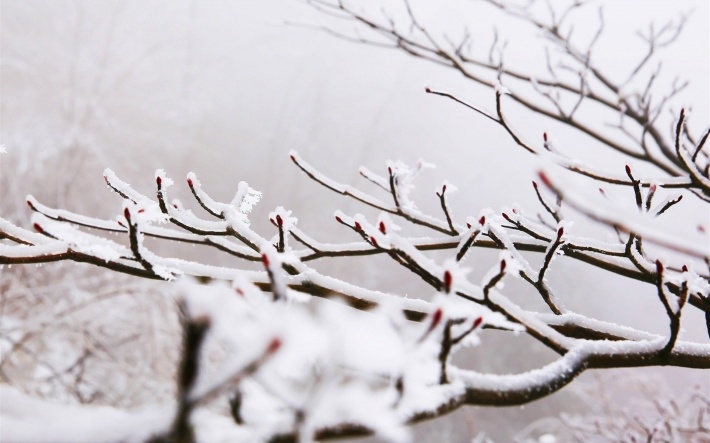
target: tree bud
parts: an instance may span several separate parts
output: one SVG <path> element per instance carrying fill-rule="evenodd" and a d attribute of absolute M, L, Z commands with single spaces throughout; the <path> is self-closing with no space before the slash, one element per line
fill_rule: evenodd
<path fill-rule="evenodd" d="M 448 294 L 451 290 L 452 283 L 453 279 L 453 277 L 450 271 L 446 270 L 444 273 L 443 282 L 444 288 L 444 292 Z"/>

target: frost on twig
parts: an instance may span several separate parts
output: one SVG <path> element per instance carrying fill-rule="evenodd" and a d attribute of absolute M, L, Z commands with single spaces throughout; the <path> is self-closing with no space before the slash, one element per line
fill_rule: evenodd
<path fill-rule="evenodd" d="M 137 436 L 153 435 L 153 441 L 201 439 L 200 417 L 219 406 L 230 408 L 231 417 L 221 416 L 246 441 L 305 441 L 372 434 L 391 442 L 411 441 L 408 424 L 439 416 L 466 404 L 503 406 L 526 403 L 560 390 L 587 369 L 664 365 L 710 369 L 710 348 L 706 342 L 687 342 L 681 334 L 685 322 L 698 320 L 681 312 L 691 308 L 703 314 L 710 335 L 710 286 L 707 273 L 696 272 L 698 261 L 710 262 L 706 244 L 680 237 L 660 224 L 692 192 L 702 205 L 710 201 L 707 145 L 709 130 L 696 137 L 682 110 L 670 138 L 659 126 L 659 115 L 685 86 L 681 81 L 660 97 L 652 95 L 661 69 L 646 71 L 657 50 L 676 39 L 685 20 L 642 34 L 650 49 L 621 84 L 597 64 L 596 45 L 605 23 L 600 12 L 599 28 L 585 46 L 570 39 L 572 11 L 582 6 L 581 1 L 544 19 L 506 1 L 488 0 L 487 4 L 538 29 L 555 51 L 546 51 L 546 78 L 503 62 L 503 44 L 496 39 L 486 57 L 473 51 L 467 31 L 460 42 L 438 36 L 405 1 L 408 30 L 391 20 L 352 8 L 349 3 L 311 0 L 313 6 L 375 33 L 377 44 L 400 49 L 415 57 L 453 69 L 467 79 L 490 88 L 493 112 L 448 92 L 426 88 L 427 93 L 450 99 L 503 130 L 514 144 L 549 163 L 532 187 L 542 213 L 530 215 L 516 204 L 500 211 L 484 208 L 460 218 L 450 197 L 455 187 L 445 180 L 428 198 L 438 198 L 437 215 L 427 214 L 414 203 L 415 178 L 431 164 L 390 161 L 378 169 L 359 168 L 373 192 L 336 181 L 291 150 L 290 156 L 296 167 L 321 186 L 376 211 L 378 215 L 336 212 L 334 224 L 343 239 L 330 243 L 299 225 L 296 213 L 278 206 L 263 220 L 252 219 L 251 212 L 262 194 L 241 181 L 229 203 L 215 200 L 193 172 L 185 177 L 197 211 L 169 196 L 173 182 L 163 170 L 155 171 L 155 198 L 142 195 L 108 169 L 103 173 L 107 184 L 123 201 L 114 220 L 105 220 L 46 206 L 29 195 L 33 232 L 0 218 L 0 265 L 66 261 L 87 262 L 116 272 L 176 283 L 183 335 L 175 402 L 157 409 L 149 426 L 111 409 L 105 419 L 134 426 Z M 569 257 L 606 272 L 647 284 L 649 303 L 661 303 L 669 325 L 667 333 L 658 334 L 589 317 L 570 309 L 566 292 L 553 283 L 558 264 Z M 480 342 L 482 329 L 524 334 L 551 350 L 554 356 L 538 368 L 518 374 L 481 373 L 476 361 L 462 368 L 453 354 Z M 379 291 L 323 274 L 314 263 L 377 255 L 387 258 L 429 287 L 411 295 Z M 554 141 L 546 128 L 535 129 L 543 138 L 532 141 L 514 127 L 517 120 L 507 107 L 515 104 L 624 157 L 623 164 L 602 171 L 568 156 L 569 145 Z M 200 245 L 229 258 L 228 266 L 209 265 L 189 257 L 159 255 L 147 239 Z M 515 303 L 504 285 L 512 278 L 523 278 L 542 302 L 540 312 Z M 610 240 L 588 236 L 571 224 L 579 212 L 616 236 Z M 618 204 L 595 194 L 601 183 L 606 187 L 623 187 L 627 199 Z M 493 263 L 486 263 L 475 254 L 480 247 L 500 250 Z M 479 282 L 473 282 L 463 265 L 491 269 Z M 216 343 L 229 351 L 223 360 L 208 358 L 206 349 Z M 584 111 L 591 103 L 611 125 L 601 126 Z M 581 187 L 554 171 L 557 166 L 585 181 Z M 671 252 L 687 261 L 673 266 L 658 250 Z M 94 418 L 94 411 L 74 409 L 70 412 Z M 335 299 L 335 303 L 311 303 L 313 297 Z M 358 34 L 352 41 L 373 43 L 366 34 Z M 190 276 L 211 284 L 189 284 Z M 34 418 L 24 410 L 18 422 Z M 648 75 L 640 88 L 633 79 Z M 11 392 L 18 404 L 28 400 Z"/>

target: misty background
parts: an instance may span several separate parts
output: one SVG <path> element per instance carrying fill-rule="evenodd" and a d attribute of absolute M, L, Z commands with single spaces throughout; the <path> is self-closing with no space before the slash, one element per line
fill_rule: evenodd
<path fill-rule="evenodd" d="M 486 109 L 494 109 L 494 92 L 463 79 L 455 72 L 394 51 L 346 42 L 314 27 L 350 32 L 353 26 L 327 17 L 298 0 L 175 1 L 3 0 L 0 5 L 0 142 L 8 153 L 0 155 L 0 215 L 28 227 L 30 218 L 23 199 L 29 192 L 48 205 L 110 219 L 120 210 L 120 198 L 106 189 L 101 173 L 107 166 L 143 193 L 153 195 L 155 170 L 162 167 L 177 182 L 171 193 L 194 208 L 183 178 L 192 170 L 215 199 L 230 200 L 239 181 L 246 181 L 265 196 L 250 218 L 258 233 L 271 233 L 267 214 L 279 204 L 294 212 L 300 227 L 318 239 L 343 242 L 355 239 L 332 219 L 336 208 L 350 214 L 372 212 L 311 182 L 288 158 L 291 149 L 334 180 L 378 192 L 357 174 L 359 165 L 384 174 L 387 159 L 413 164 L 421 158 L 438 166 L 420 176 L 415 197 L 419 208 L 438 216 L 440 208 L 434 191 L 444 179 L 460 188 L 449 200 L 454 218 L 461 222 L 487 206 L 497 210 L 515 204 L 539 212 L 531 184 L 539 163 L 515 144 L 500 127 L 448 100 L 424 93 L 425 85 L 447 90 Z M 677 74 L 691 83 L 673 102 L 674 109 L 691 107 L 690 126 L 697 131 L 706 128 L 709 120 L 709 6 L 706 0 L 661 1 L 616 0 L 596 2 L 604 8 L 606 29 L 593 55 L 600 66 L 610 66 L 622 78 L 642 56 L 645 48 L 635 31 L 654 21 L 660 24 L 682 12 L 693 11 L 682 35 L 674 45 L 661 51 L 664 69 L 658 88 L 668 85 Z M 558 260 L 549 278 L 572 309 L 658 333 L 667 331 L 661 304 L 649 301 L 649 286 L 609 276 L 599 270 L 568 260 Z M 466 24 L 475 38 L 474 46 L 485 54 L 493 38 L 493 27 L 507 42 L 506 63 L 536 73 L 546 70 L 535 32 L 477 2 L 412 2 L 421 21 L 457 36 Z M 473 434 L 481 430 L 505 440 L 537 418 L 584 408 L 583 386 L 595 386 L 597 374 L 587 374 L 560 393 L 522 408 L 487 409 L 466 407 L 442 421 L 421 425 L 423 438 L 448 426 Z M 317 267 L 366 287 L 428 299 L 432 290 L 384 258 L 335 259 Z M 506 350 L 499 337 L 483 333 L 483 345 L 466 356 L 479 371 L 515 372 L 540 367 L 552 354 L 530 340 Z M 559 148 L 616 174 L 624 170 L 612 154 L 601 154 L 588 139 L 538 118 L 511 104 L 507 118 L 534 141 L 545 131 L 553 131 Z M 661 374 L 672 388 L 683 389 L 710 379 L 696 370 L 636 370 L 638 374 Z M 472 267 L 471 281 L 479 281 L 499 253 L 479 250 L 467 264 Z M 690 202 L 676 209 L 689 226 L 708 225 L 709 213 Z M 521 282 L 511 281 L 506 286 L 513 300 L 528 307 L 543 306 Z M 597 29 L 596 5 L 575 18 L 582 39 Z M 382 4 L 395 19 L 405 20 L 398 1 L 362 2 L 362 8 L 377 11 Z M 702 337 L 701 317 L 687 310 L 686 339 Z M 208 262 L 238 266 L 223 257 L 202 256 Z M 607 371 L 610 377 L 629 377 L 632 371 Z M 534 357 L 520 361 L 520 346 Z M 676 114 L 664 116 L 670 128 Z M 169 246 L 157 245 L 158 251 L 170 251 Z"/>

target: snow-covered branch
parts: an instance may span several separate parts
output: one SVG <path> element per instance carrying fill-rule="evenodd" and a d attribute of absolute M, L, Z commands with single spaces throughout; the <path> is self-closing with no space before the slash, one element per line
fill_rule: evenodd
<path fill-rule="evenodd" d="M 686 111 L 681 112 L 670 138 L 659 128 L 658 115 L 684 86 L 676 85 L 658 100 L 650 93 L 658 70 L 642 85 L 636 84 L 659 49 L 675 41 L 686 19 L 643 35 L 648 51 L 622 82 L 616 82 L 596 61 L 597 42 L 604 29 L 603 15 L 590 43 L 580 46 L 571 40 L 571 12 L 582 6 L 580 1 L 542 20 L 528 8 L 501 0 L 484 2 L 540 31 L 558 55 L 543 62 L 550 76 L 543 79 L 504 63 L 497 37 L 486 57 L 468 49 L 469 32 L 457 42 L 428 28 L 414 7 L 404 0 L 408 28 L 342 1 L 306 0 L 312 6 L 370 32 L 366 37 L 330 32 L 361 43 L 383 45 L 457 71 L 468 80 L 489 87 L 492 112 L 443 90 L 426 88 L 427 93 L 452 100 L 505 131 L 511 142 L 545 163 L 528 192 L 540 211 L 532 214 L 516 205 L 500 210 L 486 208 L 459 218 L 454 185 L 446 180 L 427 195 L 437 203 L 435 215 L 419 209 L 413 192 L 418 176 L 433 165 L 420 160 L 414 166 L 397 161 L 359 167 L 359 174 L 377 188 L 371 193 L 332 177 L 292 150 L 289 155 L 295 166 L 319 186 L 367 207 L 369 215 L 336 210 L 332 225 L 341 232 L 339 241 L 327 242 L 298 223 L 309 214 L 277 207 L 263 220 L 253 218 L 252 209 L 261 199 L 261 192 L 240 181 L 230 202 L 217 200 L 191 171 L 185 178 L 197 212 L 168 195 L 174 183 L 161 168 L 154 173 L 155 199 L 142 194 L 108 168 L 103 173 L 109 188 L 120 197 L 115 219 L 107 220 L 46 205 L 31 195 L 25 201 L 32 212 L 31 231 L 0 217 L 0 266 L 68 261 L 88 263 L 117 273 L 167 282 L 179 316 L 180 348 L 175 367 L 174 400 L 139 410 L 50 405 L 3 386 L 0 416 L 14 441 L 47 441 L 59 435 L 70 441 L 209 441 L 211 427 L 223 427 L 234 441 L 302 442 L 374 434 L 389 442 L 411 441 L 410 423 L 438 417 L 464 405 L 508 406 L 527 403 L 559 391 L 588 369 L 658 366 L 710 369 L 710 343 L 689 341 L 681 334 L 687 322 L 703 322 L 710 336 L 710 277 L 700 266 L 710 264 L 708 245 L 663 222 L 694 194 L 693 203 L 710 203 L 707 131 L 697 140 L 688 128 Z M 575 311 L 570 295 L 553 283 L 555 268 L 568 257 L 612 276 L 642 281 L 648 303 L 663 308 L 662 328 L 619 325 Z M 487 374 L 477 362 L 459 362 L 453 355 L 482 341 L 484 329 L 536 341 L 553 355 L 535 369 L 515 374 Z M 567 127 L 627 160 L 645 164 L 652 173 L 644 177 L 626 163 L 601 170 L 574 159 L 543 129 L 535 142 L 518 130 L 507 106 L 517 104 L 531 113 Z M 318 263 L 379 255 L 425 283 L 414 295 L 375 290 L 356 280 L 348 281 L 328 275 Z M 157 247 L 158 243 L 199 245 L 230 260 L 222 267 L 182 249 Z M 527 308 L 505 284 L 517 277 L 538 301 L 539 310 Z M 616 122 L 611 133 L 583 111 L 589 102 Z M 478 248 L 499 250 L 496 260 L 486 263 L 475 255 Z M 13 334 L 8 351 L 21 349 L 28 334 Z M 473 281 L 466 265 L 490 270 L 481 280 Z M 572 221 L 581 215 L 594 223 L 592 234 Z M 625 194 L 625 200 L 612 200 L 600 184 Z M 47 434 L 29 426 L 39 420 L 46 424 Z M 594 295 L 595 288 L 580 287 L 578 291 Z"/>

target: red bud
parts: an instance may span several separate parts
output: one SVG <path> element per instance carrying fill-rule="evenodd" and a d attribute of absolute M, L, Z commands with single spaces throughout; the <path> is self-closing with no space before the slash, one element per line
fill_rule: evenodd
<path fill-rule="evenodd" d="M 45 232 L 41 226 L 37 223 L 34 223 L 33 226 L 36 231 L 40 233 L 44 233 Z"/>
<path fill-rule="evenodd" d="M 141 209 L 137 212 L 140 213 L 144 213 L 145 211 L 145 209 Z"/>
<path fill-rule="evenodd" d="M 485 224 L 486 220 L 485 216 L 483 216 L 479 218 L 479 223 L 482 227 Z"/>
<path fill-rule="evenodd" d="M 505 260 L 502 260 L 500 264 L 500 272 L 503 273 L 505 271 L 507 264 Z"/>
<path fill-rule="evenodd" d="M 425 92 L 427 93 L 431 93 L 432 91 L 429 87 L 425 87 Z"/>
<path fill-rule="evenodd" d="M 439 308 L 433 313 L 432 318 L 431 324 L 429 330 L 431 330 L 435 328 L 441 321 L 443 314 L 442 310 Z"/>
<path fill-rule="evenodd" d="M 279 350 L 282 345 L 282 341 L 278 338 L 273 338 L 267 347 L 266 354 L 270 355 L 273 354 Z"/>
<path fill-rule="evenodd" d="M 453 279 L 453 277 L 450 271 L 446 270 L 444 273 L 443 281 L 444 287 L 444 292 L 448 294 L 451 290 L 452 283 Z"/>
<path fill-rule="evenodd" d="M 337 222 L 342 223 L 343 223 L 342 219 L 338 216 L 336 214 L 335 218 Z"/>
<path fill-rule="evenodd" d="M 369 237 L 370 241 L 373 246 L 378 247 L 378 244 L 375 237 Z"/>
<path fill-rule="evenodd" d="M 382 234 L 386 234 L 386 227 L 383 221 L 380 221 L 379 224 L 379 229 Z"/>
<path fill-rule="evenodd" d="M 564 232 L 564 227 L 560 227 L 557 232 L 557 238 L 559 239 L 563 236 Z"/>
<path fill-rule="evenodd" d="M 242 297 L 244 297 L 245 294 L 244 293 L 242 289 L 238 287 L 235 290 L 238 295 Z"/>
<path fill-rule="evenodd" d="M 296 163 L 296 160 L 295 155 L 291 154 L 290 157 L 292 161 Z"/>
<path fill-rule="evenodd" d="M 632 174 L 631 169 L 629 165 L 625 165 L 625 169 L 627 174 L 630 175 Z"/>
<path fill-rule="evenodd" d="M 543 134 L 543 138 L 546 143 L 548 140 L 548 136 L 547 132 L 544 132 Z"/>
<path fill-rule="evenodd" d="M 534 188 L 535 189 L 537 190 L 538 189 L 538 185 L 536 181 L 534 181 L 533 179 L 532 184 Z"/>
<path fill-rule="evenodd" d="M 687 266 L 688 265 L 683 265 L 682 268 L 682 272 L 688 272 L 689 270 Z"/>
<path fill-rule="evenodd" d="M 662 274 L 664 270 L 664 266 L 660 260 L 656 260 L 656 265 L 657 271 L 660 275 L 661 272 Z"/>
<path fill-rule="evenodd" d="M 156 177 L 156 182 L 158 186 L 161 186 L 162 184 L 162 178 L 159 176 Z"/>
<path fill-rule="evenodd" d="M 126 220 L 130 223 L 130 217 L 131 219 L 130 212 L 130 211 L 128 207 L 127 206 L 124 210 L 124 216 Z"/>
<path fill-rule="evenodd" d="M 190 188 L 193 188 L 193 182 L 191 178 L 189 178 L 188 177 L 187 182 Z"/>
<path fill-rule="evenodd" d="M 360 223 L 356 221 L 354 225 L 354 226 L 357 231 L 361 231 L 362 229 L 362 228 Z"/>
<path fill-rule="evenodd" d="M 33 210 L 36 210 L 32 202 L 28 199 L 26 202 L 29 207 Z"/>
<path fill-rule="evenodd" d="M 278 226 L 281 227 L 283 226 L 283 220 L 281 216 L 277 214 L 276 217 L 276 221 Z"/>
<path fill-rule="evenodd" d="M 538 174 L 538 176 L 545 186 L 550 187 L 552 187 L 552 183 L 549 178 L 543 171 L 539 171 Z"/>
<path fill-rule="evenodd" d="M 264 265 L 264 266 L 269 267 L 270 263 L 270 262 L 268 257 L 266 253 L 262 254 L 262 261 Z"/>
<path fill-rule="evenodd" d="M 481 325 L 483 321 L 483 318 L 481 317 L 479 317 L 475 319 L 473 323 L 473 327 L 474 329 Z"/>

